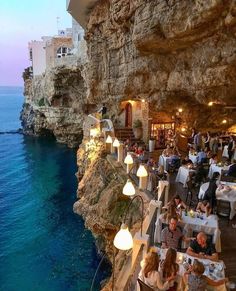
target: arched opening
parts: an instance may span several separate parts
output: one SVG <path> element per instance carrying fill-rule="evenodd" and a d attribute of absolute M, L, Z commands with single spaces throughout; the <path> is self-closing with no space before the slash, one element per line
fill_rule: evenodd
<path fill-rule="evenodd" d="M 125 107 L 125 127 L 132 127 L 132 107 L 131 103 L 128 102 Z"/>

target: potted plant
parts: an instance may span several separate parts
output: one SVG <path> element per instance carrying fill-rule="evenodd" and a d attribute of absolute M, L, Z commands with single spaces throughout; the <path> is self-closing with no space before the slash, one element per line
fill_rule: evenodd
<path fill-rule="evenodd" d="M 134 135 L 136 139 L 141 139 L 142 137 L 143 131 L 142 124 L 141 120 L 137 119 L 133 122 L 133 129 Z"/>

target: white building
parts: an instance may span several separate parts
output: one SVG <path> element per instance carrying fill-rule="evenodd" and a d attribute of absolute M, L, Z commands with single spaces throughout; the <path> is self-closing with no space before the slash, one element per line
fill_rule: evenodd
<path fill-rule="evenodd" d="M 42 37 L 42 41 L 36 41 L 36 40 L 29 42 L 28 46 L 29 50 L 29 58 L 31 62 L 33 77 L 42 75 L 45 71 L 47 69 L 56 65 L 57 65 L 56 58 L 62 58 L 66 56 L 71 54 L 72 44 L 72 28 L 68 28 L 65 30 L 59 30 L 58 35 L 51 37 L 45 36 L 47 37 Z"/>
<path fill-rule="evenodd" d="M 34 77 L 40 75 L 45 72 L 46 68 L 46 53 L 45 49 L 46 45 L 46 40 L 47 42 L 48 37 L 42 37 L 42 39 L 41 41 L 37 41 L 35 40 L 28 43 L 29 53 L 29 58 L 31 62 L 32 66 L 33 75 Z"/>

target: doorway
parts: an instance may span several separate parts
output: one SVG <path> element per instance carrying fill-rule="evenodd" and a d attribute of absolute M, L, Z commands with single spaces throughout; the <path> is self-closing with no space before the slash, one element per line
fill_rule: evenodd
<path fill-rule="evenodd" d="M 132 107 L 131 103 L 128 102 L 125 107 L 125 127 L 132 127 Z"/>

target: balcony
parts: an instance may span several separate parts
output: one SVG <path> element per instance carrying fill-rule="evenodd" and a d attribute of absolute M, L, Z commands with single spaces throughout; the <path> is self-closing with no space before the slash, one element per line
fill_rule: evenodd
<path fill-rule="evenodd" d="M 98 2 L 98 0 L 67 0 L 67 10 L 76 21 L 85 29 L 88 21 L 89 15 L 96 2 Z"/>

